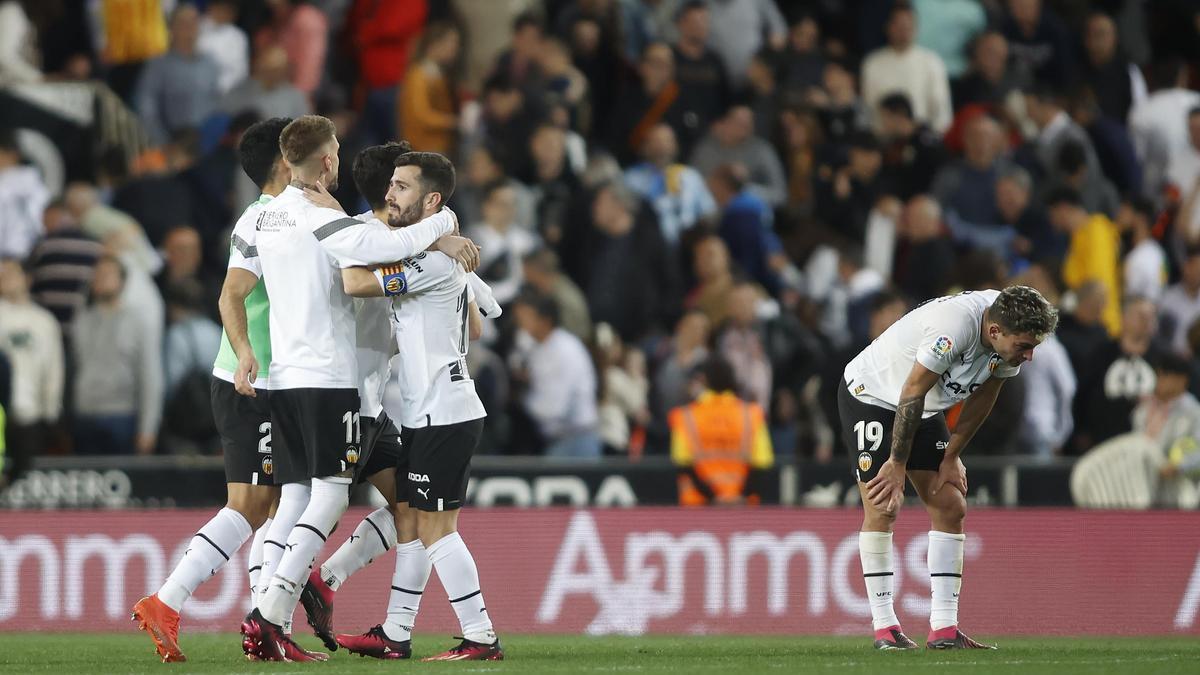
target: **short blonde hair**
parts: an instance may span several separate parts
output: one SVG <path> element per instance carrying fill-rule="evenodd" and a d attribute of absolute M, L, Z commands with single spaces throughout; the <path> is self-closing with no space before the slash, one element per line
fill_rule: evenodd
<path fill-rule="evenodd" d="M 336 131 L 334 123 L 328 118 L 317 115 L 304 115 L 292 121 L 282 130 L 279 139 L 281 153 L 285 161 L 292 166 L 302 165 L 327 142 L 334 138 Z"/>

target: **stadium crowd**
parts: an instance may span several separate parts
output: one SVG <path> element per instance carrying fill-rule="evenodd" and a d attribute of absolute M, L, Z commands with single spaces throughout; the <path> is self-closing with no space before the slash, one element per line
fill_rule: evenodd
<path fill-rule="evenodd" d="M 1200 326 L 1200 95 L 1194 90 L 1200 11 L 1190 2 L 1035 0 L 528 0 L 524 2 L 328 0 L 3 0 L 0 11 L 0 83 L 15 92 L 80 81 L 116 94 L 140 121 L 140 147 L 89 147 L 86 179 L 53 186 L 26 157 L 25 137 L 10 124 L 0 128 L 0 349 L 0 403 L 8 413 L 8 451 L 18 464 L 42 453 L 218 453 L 208 408 L 208 377 L 221 333 L 216 309 L 233 221 L 259 194 L 237 166 L 238 134 L 258 119 L 319 112 L 337 123 L 344 171 L 335 194 L 349 212 L 365 210 L 349 171 L 357 151 L 398 137 L 455 160 L 459 184 L 451 202 L 467 234 L 482 247 L 481 275 L 506 311 L 470 349 L 470 369 L 489 414 L 483 452 L 532 455 L 577 436 L 599 436 L 607 454 L 667 453 L 668 412 L 696 396 L 696 368 L 716 354 L 733 366 L 742 396 L 763 406 L 776 454 L 840 461 L 835 392 L 845 363 L 911 306 L 941 294 L 1021 283 L 1035 287 L 1062 309 L 1060 330 L 1006 387 L 970 454 L 1075 455 L 1136 426 L 1154 436 L 1172 419 L 1200 419 Z"/>

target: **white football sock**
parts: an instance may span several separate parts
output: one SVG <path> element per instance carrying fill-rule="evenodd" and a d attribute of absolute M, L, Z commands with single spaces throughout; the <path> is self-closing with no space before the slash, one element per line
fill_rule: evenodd
<path fill-rule="evenodd" d="M 255 606 L 259 607 L 270 585 L 270 581 L 284 553 L 288 536 L 307 506 L 311 495 L 311 485 L 307 483 L 290 483 L 282 486 L 280 501 L 274 518 L 264 540 L 263 555 L 258 587 L 259 596 Z"/>
<path fill-rule="evenodd" d="M 893 535 L 889 532 L 859 532 L 860 558 L 873 621 L 873 629 L 878 630 L 900 624 L 894 610 L 894 569 L 892 557 L 892 545 Z"/>
<path fill-rule="evenodd" d="M 931 629 L 935 631 L 944 628 L 957 625 L 959 597 L 961 587 L 964 556 L 965 534 L 955 534 L 930 530 L 927 562 L 931 578 L 931 608 L 930 621 Z"/>
<path fill-rule="evenodd" d="M 268 517 L 254 534 L 247 561 L 250 590 L 250 602 L 252 610 L 256 605 L 259 597 L 258 586 L 263 559 L 263 549 L 268 530 L 274 519 Z"/>
<path fill-rule="evenodd" d="M 320 576 L 331 589 L 335 591 L 352 575 L 392 548 L 396 541 L 395 521 L 390 507 L 383 507 L 366 516 L 359 524 L 349 538 L 322 564 Z"/>
<path fill-rule="evenodd" d="M 184 603 L 201 583 L 216 574 L 250 536 L 251 532 L 250 525 L 242 514 L 227 507 L 222 509 L 194 535 L 182 559 L 158 591 L 158 598 L 178 613 Z"/>
<path fill-rule="evenodd" d="M 277 625 L 282 625 L 295 609 L 295 602 L 291 599 L 297 596 L 296 591 L 303 588 L 311 562 L 320 551 L 330 533 L 348 506 L 351 478 L 328 477 L 313 479 L 309 503 L 288 538 L 285 551 L 275 570 L 264 598 L 258 608 L 266 620 Z"/>
<path fill-rule="evenodd" d="M 480 586 L 477 566 L 465 544 L 456 531 L 439 540 L 428 548 L 428 555 L 458 617 L 465 639 L 491 645 L 496 639 L 492 624 L 486 610 Z"/>
<path fill-rule="evenodd" d="M 384 633 L 392 640 L 401 641 L 410 640 L 421 598 L 429 578 L 432 567 L 429 555 L 419 539 L 396 546 L 395 568 L 387 612 L 387 619 L 383 626 Z"/>

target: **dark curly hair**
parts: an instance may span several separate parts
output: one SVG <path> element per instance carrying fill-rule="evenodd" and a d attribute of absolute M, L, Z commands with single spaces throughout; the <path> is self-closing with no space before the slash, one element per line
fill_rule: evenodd
<path fill-rule="evenodd" d="M 372 210 L 381 209 L 386 205 L 386 196 L 395 165 L 395 161 L 399 156 L 412 151 L 411 145 L 406 141 L 388 143 L 381 145 L 371 146 L 361 151 L 354 159 L 352 170 L 355 185 Z"/>
<path fill-rule="evenodd" d="M 1040 339 L 1053 333 L 1058 325 L 1058 310 L 1036 290 L 1027 286 L 1009 286 L 1001 291 L 989 309 L 989 318 L 998 324 L 1006 334 L 1030 334 Z"/>

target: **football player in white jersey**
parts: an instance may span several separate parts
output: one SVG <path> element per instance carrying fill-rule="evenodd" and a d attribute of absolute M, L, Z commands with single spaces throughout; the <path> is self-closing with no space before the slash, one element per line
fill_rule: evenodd
<path fill-rule="evenodd" d="M 932 649 L 987 648 L 958 630 L 958 599 L 962 581 L 967 478 L 960 454 L 991 410 L 1004 380 L 1017 374 L 1021 364 L 1033 358 L 1033 349 L 1057 328 L 1057 310 L 1031 287 L 1013 286 L 1000 290 L 970 291 L 929 301 L 904 315 L 846 365 L 838 400 L 843 437 L 852 458 L 865 513 L 858 545 L 878 649 L 915 649 L 918 645 L 903 634 L 893 607 L 894 575 L 892 529 L 903 499 L 906 475 L 931 516 L 928 559 L 931 582 L 931 629 L 925 646 Z M 959 402 L 964 404 L 953 433 L 949 432 L 943 411 Z"/>
<path fill-rule="evenodd" d="M 243 648 L 249 657 L 265 660 L 313 660 L 281 628 L 293 611 L 309 573 L 309 567 L 348 504 L 349 490 L 360 456 L 361 427 L 353 300 L 343 292 L 340 268 L 399 260 L 423 251 L 457 227 L 453 215 L 442 211 L 403 231 L 368 227 L 343 213 L 312 204 L 304 189 L 324 190 L 336 184 L 339 148 L 332 120 L 309 114 L 290 123 L 280 135 L 281 152 L 292 173 L 292 184 L 264 208 L 257 221 L 257 247 L 267 292 L 272 300 L 269 315 L 272 351 L 270 400 L 275 478 L 283 485 L 279 507 L 267 539 L 283 550 L 259 603 L 242 624 Z M 446 245 L 471 268 L 478 263 L 478 251 L 469 241 L 453 238 Z M 243 363 L 241 353 L 234 383 L 240 394 L 255 395 L 248 378 L 255 366 Z"/>
<path fill-rule="evenodd" d="M 473 294 L 462 266 L 440 252 L 419 254 L 372 272 L 362 268 L 342 270 L 347 292 L 360 297 L 391 296 L 393 320 L 399 352 L 396 362 L 401 401 L 398 417 L 402 427 L 402 447 L 408 466 L 401 468 L 410 509 L 408 521 L 399 523 L 400 543 L 386 622 L 360 635 L 338 635 L 338 643 L 352 652 L 382 658 L 400 658 L 411 653 L 411 630 L 431 568 L 435 568 L 460 622 L 463 638 L 459 645 L 425 660 L 501 660 L 503 653 L 485 606 L 474 559 L 457 531 L 458 516 L 464 501 L 471 457 L 480 438 L 486 414 L 466 366 L 467 343 L 476 320 L 471 310 Z M 390 224 L 407 227 L 436 212 L 453 191 L 455 179 L 452 163 L 437 153 L 413 152 L 398 157 L 387 198 Z"/>

